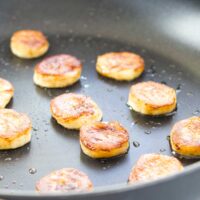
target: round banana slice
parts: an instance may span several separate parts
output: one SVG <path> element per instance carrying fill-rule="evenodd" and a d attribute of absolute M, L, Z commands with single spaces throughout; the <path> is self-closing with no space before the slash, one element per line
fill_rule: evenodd
<path fill-rule="evenodd" d="M 57 192 L 62 193 L 73 192 L 73 191 L 77 192 L 90 191 L 93 189 L 93 185 L 86 174 L 76 169 L 72 168 L 65 168 L 52 172 L 48 175 L 40 179 L 36 184 L 36 191 L 40 192 L 41 193 L 48 193 Z"/>
<path fill-rule="evenodd" d="M 23 114 L 24 113 L 19 113 L 11 109 L 0 109 L 0 148 L 1 150 L 8 149 L 14 149 L 22 146 L 30 142 L 31 138 L 31 129 L 32 127 L 31 122 L 27 115 Z"/>
<path fill-rule="evenodd" d="M 6 106 L 10 101 L 14 94 L 14 89 L 11 83 L 6 80 L 5 80 L 1 78 L 0 79 L 0 109 L 5 108 Z"/>
<path fill-rule="evenodd" d="M 77 58 L 67 54 L 60 54 L 58 55 L 51 56 L 47 58 L 46 58 L 38 64 L 36 66 L 34 70 L 34 75 L 33 79 L 35 84 L 41 86 L 41 87 L 54 88 L 60 88 L 68 86 L 73 84 L 79 80 L 81 75 L 82 69 L 82 65 L 80 61 Z"/>
<path fill-rule="evenodd" d="M 151 181 L 173 174 L 180 172 L 183 170 L 183 167 L 181 163 L 175 158 L 170 156 L 158 154 L 146 154 L 141 156 L 134 167 L 133 167 L 131 172 L 129 178 L 128 182 L 132 184 L 133 183 L 142 182 Z"/>
<path fill-rule="evenodd" d="M 200 117 L 195 116 L 184 120 L 182 120 L 176 123 L 173 127 L 170 134 L 170 141 L 173 152 L 174 151 L 179 154 L 183 156 L 190 157 L 199 157 L 200 155 Z"/>
<path fill-rule="evenodd" d="M 170 87 L 160 83 L 158 83 L 151 81 L 146 81 L 148 82 L 144 82 L 138 83 L 132 86 L 129 93 L 128 105 L 135 111 L 146 115 L 160 115 L 169 113 L 173 111 L 176 107 L 176 101 L 177 103 L 176 97 L 176 93 L 174 89 Z"/>
<path fill-rule="evenodd" d="M 51 111 L 53 118 L 55 118 L 58 123 L 66 128 L 71 129 L 80 129 L 82 125 L 88 124 L 95 121 L 100 121 L 102 117 L 102 112 L 96 103 L 89 97 L 80 94 L 68 93 L 67 94 L 63 94 L 57 97 L 56 97 L 52 100 L 50 105 Z"/>
<path fill-rule="evenodd" d="M 98 73 L 106 77 L 121 81 L 129 81 L 134 79 L 140 76 L 144 70 L 144 61 L 139 55 L 129 52 L 111 52 L 98 56 L 96 65 L 96 69 Z"/>
<path fill-rule="evenodd" d="M 36 58 L 41 56 L 46 53 L 49 47 L 49 43 L 43 33 L 39 31 L 33 30 L 19 30 L 12 35 L 10 43 L 10 46 L 12 53 L 18 57 L 26 59 Z"/>
<path fill-rule="evenodd" d="M 95 158 L 107 158 L 116 156 L 124 154 L 128 151 L 129 145 L 129 136 L 127 130 L 119 123 L 115 121 L 116 122 L 95 122 L 87 125 L 83 125 L 80 130 L 80 144 L 82 149 L 84 153 L 90 157 Z"/>

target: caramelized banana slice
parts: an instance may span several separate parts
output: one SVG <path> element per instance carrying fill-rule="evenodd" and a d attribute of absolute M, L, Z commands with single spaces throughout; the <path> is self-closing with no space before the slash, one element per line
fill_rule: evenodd
<path fill-rule="evenodd" d="M 0 109 L 5 108 L 6 106 L 10 101 L 14 94 L 14 89 L 10 82 L 9 82 L 6 80 L 0 78 Z"/>
<path fill-rule="evenodd" d="M 28 143 L 31 139 L 31 122 L 29 118 L 25 114 L 21 113 L 19 113 L 11 109 L 1 109 L 0 112 L 0 148 L 1 150 L 6 149 L 14 149 L 22 146 Z"/>
<path fill-rule="evenodd" d="M 33 78 L 36 85 L 38 85 L 42 87 L 53 88 L 60 88 L 68 86 L 73 84 L 79 80 L 81 75 L 82 68 L 82 64 L 81 63 L 77 58 L 70 55 L 64 54 L 59 54 L 61 55 L 56 55 L 46 58 L 38 64 L 36 66 L 34 72 L 34 78 Z"/>
<path fill-rule="evenodd" d="M 174 89 L 170 87 L 160 83 L 158 83 L 151 81 L 146 81 L 148 82 L 143 82 L 136 84 L 131 87 L 129 95 L 128 104 L 131 108 L 137 112 L 147 115 L 160 115 L 172 112 L 176 107 L 176 101 L 177 103 L 176 97 L 176 93 Z"/>
<path fill-rule="evenodd" d="M 49 44 L 46 38 L 43 34 L 42 32 L 34 30 L 21 30 L 14 33 L 11 38 L 10 45 L 10 46 L 12 53 L 18 57 L 26 59 L 36 58 L 41 56 L 46 53 L 49 47 Z"/>
<path fill-rule="evenodd" d="M 195 116 L 190 118 L 177 122 L 173 127 L 170 134 L 170 141 L 173 152 L 174 151 L 179 154 L 183 156 L 190 157 L 196 157 L 200 156 L 200 117 Z"/>
<path fill-rule="evenodd" d="M 91 182 L 86 174 L 76 169 L 72 168 L 65 168 L 55 171 L 44 177 L 39 180 L 36 185 L 36 190 L 41 193 L 45 193 L 58 192 L 63 193 L 77 191 L 75 192 L 91 191 L 93 188 L 92 182 Z"/>
<path fill-rule="evenodd" d="M 68 94 L 63 94 L 57 97 L 52 100 L 50 106 L 52 115 L 56 120 L 59 124 L 69 129 L 80 129 L 81 125 L 88 124 L 95 121 L 100 121 L 102 117 L 102 112 L 96 103 L 89 97 L 83 95 L 71 93 L 66 93 Z"/>
<path fill-rule="evenodd" d="M 151 181 L 158 179 L 165 176 L 180 172 L 183 170 L 183 167 L 181 163 L 175 158 L 170 156 L 158 154 L 146 154 L 141 156 L 134 167 L 133 167 L 131 172 L 129 178 L 128 182 L 130 183 Z"/>
<path fill-rule="evenodd" d="M 132 80 L 140 76 L 144 70 L 144 61 L 139 55 L 129 52 L 111 52 L 98 56 L 96 65 L 96 69 L 98 73 L 106 77 L 122 81 L 124 80 L 127 81 Z"/>
<path fill-rule="evenodd" d="M 82 149 L 84 153 L 90 157 L 95 158 L 107 158 L 117 156 L 123 154 L 127 152 L 129 147 L 129 136 L 127 131 L 122 125 L 117 122 L 95 122 L 88 125 L 85 125 L 81 127 L 80 132 L 80 144 Z"/>

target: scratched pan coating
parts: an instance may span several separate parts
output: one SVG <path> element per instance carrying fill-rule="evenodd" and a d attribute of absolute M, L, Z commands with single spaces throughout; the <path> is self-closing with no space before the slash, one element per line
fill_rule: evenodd
<path fill-rule="evenodd" d="M 22 19 L 22 16 L 27 14 L 33 5 L 28 3 L 26 9 L 22 8 L 22 13 L 18 12 L 14 15 L 10 17 L 4 12 L 0 13 L 1 20 L 9 21 L 10 18 L 16 24 L 16 28 L 8 24 L 8 28 L 0 38 L 0 77 L 7 79 L 14 85 L 15 89 L 14 98 L 7 107 L 29 114 L 33 124 L 32 139 L 31 143 L 21 148 L 14 150 L 0 152 L 0 184 L 0 188 L 23 190 L 34 190 L 35 182 L 43 176 L 54 170 L 66 167 L 74 167 L 86 173 L 92 181 L 95 187 L 117 184 L 126 184 L 130 170 L 140 156 L 145 153 L 160 153 L 168 155 L 172 155 L 169 144 L 168 137 L 173 124 L 179 120 L 195 115 L 199 115 L 199 104 L 200 94 L 199 90 L 200 78 L 200 74 L 195 72 L 194 68 L 187 62 L 183 65 L 184 56 L 173 59 L 173 52 L 166 48 L 166 53 L 157 49 L 155 44 L 153 49 L 151 41 L 152 35 L 144 39 L 146 43 L 140 38 L 139 33 L 135 30 L 132 35 L 128 31 L 126 35 L 123 31 L 112 37 L 107 32 L 107 35 L 99 30 L 99 33 L 95 33 L 88 23 L 83 24 L 80 28 L 90 29 L 92 33 L 83 33 L 78 31 L 77 25 L 67 21 L 69 28 L 63 22 L 57 23 L 51 18 L 43 22 L 38 21 L 39 25 L 36 24 L 37 18 L 29 28 L 37 28 L 44 32 L 48 37 L 50 44 L 50 49 L 46 55 L 40 58 L 32 60 L 26 60 L 20 59 L 11 54 L 9 47 L 9 37 L 15 29 L 26 28 L 28 22 Z M 50 112 L 50 100 L 65 92 L 71 92 L 80 93 L 91 96 L 103 111 L 103 121 L 117 120 L 126 127 L 130 135 L 130 148 L 128 154 L 114 159 L 106 160 L 94 160 L 86 156 L 81 152 L 79 144 L 79 135 L 77 131 L 66 130 L 55 122 L 51 117 Z M 129 90 L 132 84 L 147 80 L 151 80 L 164 83 L 176 89 L 178 97 L 177 111 L 173 115 L 162 117 L 155 117 L 143 116 L 132 111 L 126 106 Z M 82 60 L 83 64 L 83 71 L 81 80 L 72 86 L 62 89 L 45 89 L 34 85 L 32 80 L 34 67 L 42 58 L 59 53 L 64 53 L 71 54 Z M 145 71 L 141 77 L 131 82 L 119 82 L 99 76 L 95 69 L 96 56 L 111 51 L 131 51 L 140 55 L 145 59 Z M 112 8 L 105 1 L 101 6 L 95 17 L 96 4 L 86 0 L 86 4 L 90 4 L 88 17 L 94 25 L 93 17 L 96 18 L 96 22 L 102 23 L 100 16 L 105 17 L 107 16 L 106 12 Z M 127 9 L 127 12 L 121 12 L 119 22 L 129 18 L 130 12 L 127 3 L 120 10 Z M 7 8 L 6 0 L 0 8 L 14 10 L 14 6 L 17 6 L 17 2 L 13 0 L 13 5 Z M 182 160 L 182 163 L 186 166 L 196 162 L 196 160 Z M 34 4 L 34 9 L 38 9 L 39 16 L 43 14 L 38 4 Z M 53 1 L 49 1 L 51 10 L 54 4 L 57 10 L 57 6 Z M 70 8 L 74 7 L 72 1 L 68 1 Z M 136 1 L 139 9 L 141 5 L 140 1 Z M 67 15 L 62 9 L 60 15 Z M 114 19 L 114 13 L 109 16 Z M 113 4 L 114 8 L 120 5 Z M 45 14 L 51 16 L 49 11 Z M 56 25 L 58 30 L 53 30 Z M 83 19 L 86 14 L 83 11 Z M 159 42 L 162 38 L 157 38 Z M 166 47 L 162 45 L 162 50 Z M 40 7 L 44 8 L 43 3 Z"/>

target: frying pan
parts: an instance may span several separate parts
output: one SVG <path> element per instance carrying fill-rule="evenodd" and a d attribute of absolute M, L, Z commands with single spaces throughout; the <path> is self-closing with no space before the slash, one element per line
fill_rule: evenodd
<path fill-rule="evenodd" d="M 199 57 L 200 43 L 200 18 L 199 14 L 200 6 L 200 1 L 190 0 L 152 0 L 146 1 L 134 0 L 83 0 L 37 0 L 33 1 L 19 0 L 0 0 L 0 76 L 12 82 L 15 88 L 15 95 L 8 107 L 28 114 L 32 119 L 33 124 L 32 139 L 31 143 L 19 149 L 0 152 L 0 198 L 17 200 L 30 199 L 101 200 L 105 199 L 116 200 L 120 199 L 131 200 L 179 199 L 188 200 L 198 199 L 200 195 L 199 185 L 200 179 L 200 163 L 195 160 L 180 160 L 185 166 L 185 172 L 149 183 L 127 186 L 126 182 L 131 169 L 141 154 L 153 152 L 172 155 L 167 137 L 173 124 L 177 121 L 200 113 L 200 88 L 200 61 Z M 49 100 L 58 95 L 68 91 L 89 95 L 96 101 L 103 111 L 105 121 L 112 120 L 118 120 L 127 128 L 130 134 L 130 148 L 128 154 L 118 158 L 107 160 L 93 160 L 82 154 L 79 145 L 79 132 L 66 130 L 57 124 L 51 117 L 49 109 Z M 62 89 L 43 89 L 34 85 L 32 79 L 34 65 L 39 62 L 42 58 L 31 60 L 22 60 L 11 54 L 9 47 L 9 39 L 12 33 L 20 29 L 37 29 L 43 31 L 48 37 L 51 46 L 47 56 L 59 53 L 68 53 L 74 55 L 82 60 L 84 68 L 81 80 L 71 87 Z M 153 80 L 164 83 L 177 89 L 178 101 L 177 111 L 169 116 L 155 118 L 142 116 L 130 111 L 126 105 L 129 89 L 132 84 L 147 80 Z M 98 75 L 95 70 L 95 62 L 97 55 L 111 51 L 132 51 L 139 54 L 144 58 L 146 66 L 145 73 L 135 81 L 129 82 L 119 82 L 104 78 Z M 74 167 L 86 172 L 96 187 L 93 193 L 44 195 L 40 196 L 34 192 L 34 185 L 38 179 L 52 171 L 65 167 Z"/>

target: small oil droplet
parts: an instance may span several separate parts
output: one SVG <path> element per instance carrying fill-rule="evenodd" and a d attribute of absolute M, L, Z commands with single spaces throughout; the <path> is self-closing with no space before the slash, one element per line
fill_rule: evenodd
<path fill-rule="evenodd" d="M 131 124 L 131 127 L 135 126 L 137 123 L 137 121 L 133 121 Z"/>
<path fill-rule="evenodd" d="M 68 89 L 64 91 L 67 93 L 69 93 L 71 91 Z"/>
<path fill-rule="evenodd" d="M 108 92 L 112 92 L 114 90 L 110 88 L 107 89 Z"/>
<path fill-rule="evenodd" d="M 107 166 L 102 167 L 103 170 L 106 170 L 110 168 L 112 166 L 109 165 Z"/>
<path fill-rule="evenodd" d="M 178 73 L 179 75 L 183 75 L 181 74 L 184 72 L 180 71 Z"/>
<path fill-rule="evenodd" d="M 167 150 L 165 148 L 161 148 L 160 151 L 161 152 L 165 152 Z"/>
<path fill-rule="evenodd" d="M 82 75 L 80 79 L 83 80 L 87 80 L 87 77 L 83 76 Z"/>
<path fill-rule="evenodd" d="M 152 133 L 151 132 L 150 130 L 147 130 L 143 132 L 148 135 Z"/>
<path fill-rule="evenodd" d="M 172 153 L 172 155 L 176 156 L 176 152 L 174 151 L 170 152 Z"/>
<path fill-rule="evenodd" d="M 33 127 L 33 129 L 32 127 L 33 131 L 35 131 L 39 130 Z"/>
<path fill-rule="evenodd" d="M 89 88 L 91 86 L 88 84 L 84 84 L 83 87 L 85 88 Z"/>
<path fill-rule="evenodd" d="M 108 160 L 106 159 L 100 159 L 99 161 L 101 162 L 99 163 L 106 164 Z"/>
<path fill-rule="evenodd" d="M 178 159 L 183 159 L 183 155 L 182 157 L 179 153 L 178 155 L 175 151 L 172 151 L 172 155 L 175 155 L 173 156 L 180 158 Z"/>
<path fill-rule="evenodd" d="M 200 115 L 200 110 L 197 109 L 197 110 L 192 113 L 195 115 Z"/>
<path fill-rule="evenodd" d="M 95 60 L 91 60 L 91 63 L 94 64 L 95 62 Z"/>
<path fill-rule="evenodd" d="M 30 174 L 35 174 L 37 171 L 37 169 L 35 168 L 30 168 L 29 171 Z"/>
<path fill-rule="evenodd" d="M 183 159 L 184 157 L 182 155 L 178 154 L 174 151 L 170 152 L 173 154 L 171 155 L 175 155 L 173 156 L 180 158 L 178 159 Z"/>
<path fill-rule="evenodd" d="M 166 72 L 166 70 L 162 70 L 161 73 L 165 74 Z"/>
<path fill-rule="evenodd" d="M 170 80 L 171 82 L 172 78 L 171 75 L 169 78 L 168 76 L 168 80 Z"/>
<path fill-rule="evenodd" d="M 156 66 L 155 65 L 151 65 L 149 69 L 147 71 L 148 74 L 150 74 L 150 76 L 154 77 L 157 72 L 156 71 Z"/>
<path fill-rule="evenodd" d="M 8 189 L 9 186 L 8 185 L 4 185 L 4 188 L 7 189 Z"/>
<path fill-rule="evenodd" d="M 134 147 L 138 148 L 140 145 L 140 143 L 136 141 L 133 141 L 133 143 Z"/>
<path fill-rule="evenodd" d="M 188 92 L 187 95 L 188 96 L 193 96 L 193 93 L 192 92 Z"/>
<path fill-rule="evenodd" d="M 74 42 L 74 38 L 70 37 L 72 38 L 69 38 L 69 42 L 73 43 Z"/>
<path fill-rule="evenodd" d="M 181 92 L 182 85 L 180 84 L 178 84 L 176 88 L 176 92 L 178 93 Z"/>
<path fill-rule="evenodd" d="M 0 180 L 1 182 L 4 178 L 4 176 L 0 175 Z"/>
<path fill-rule="evenodd" d="M 11 161 L 13 159 L 10 157 L 8 157 L 3 160 L 7 161 Z"/>

